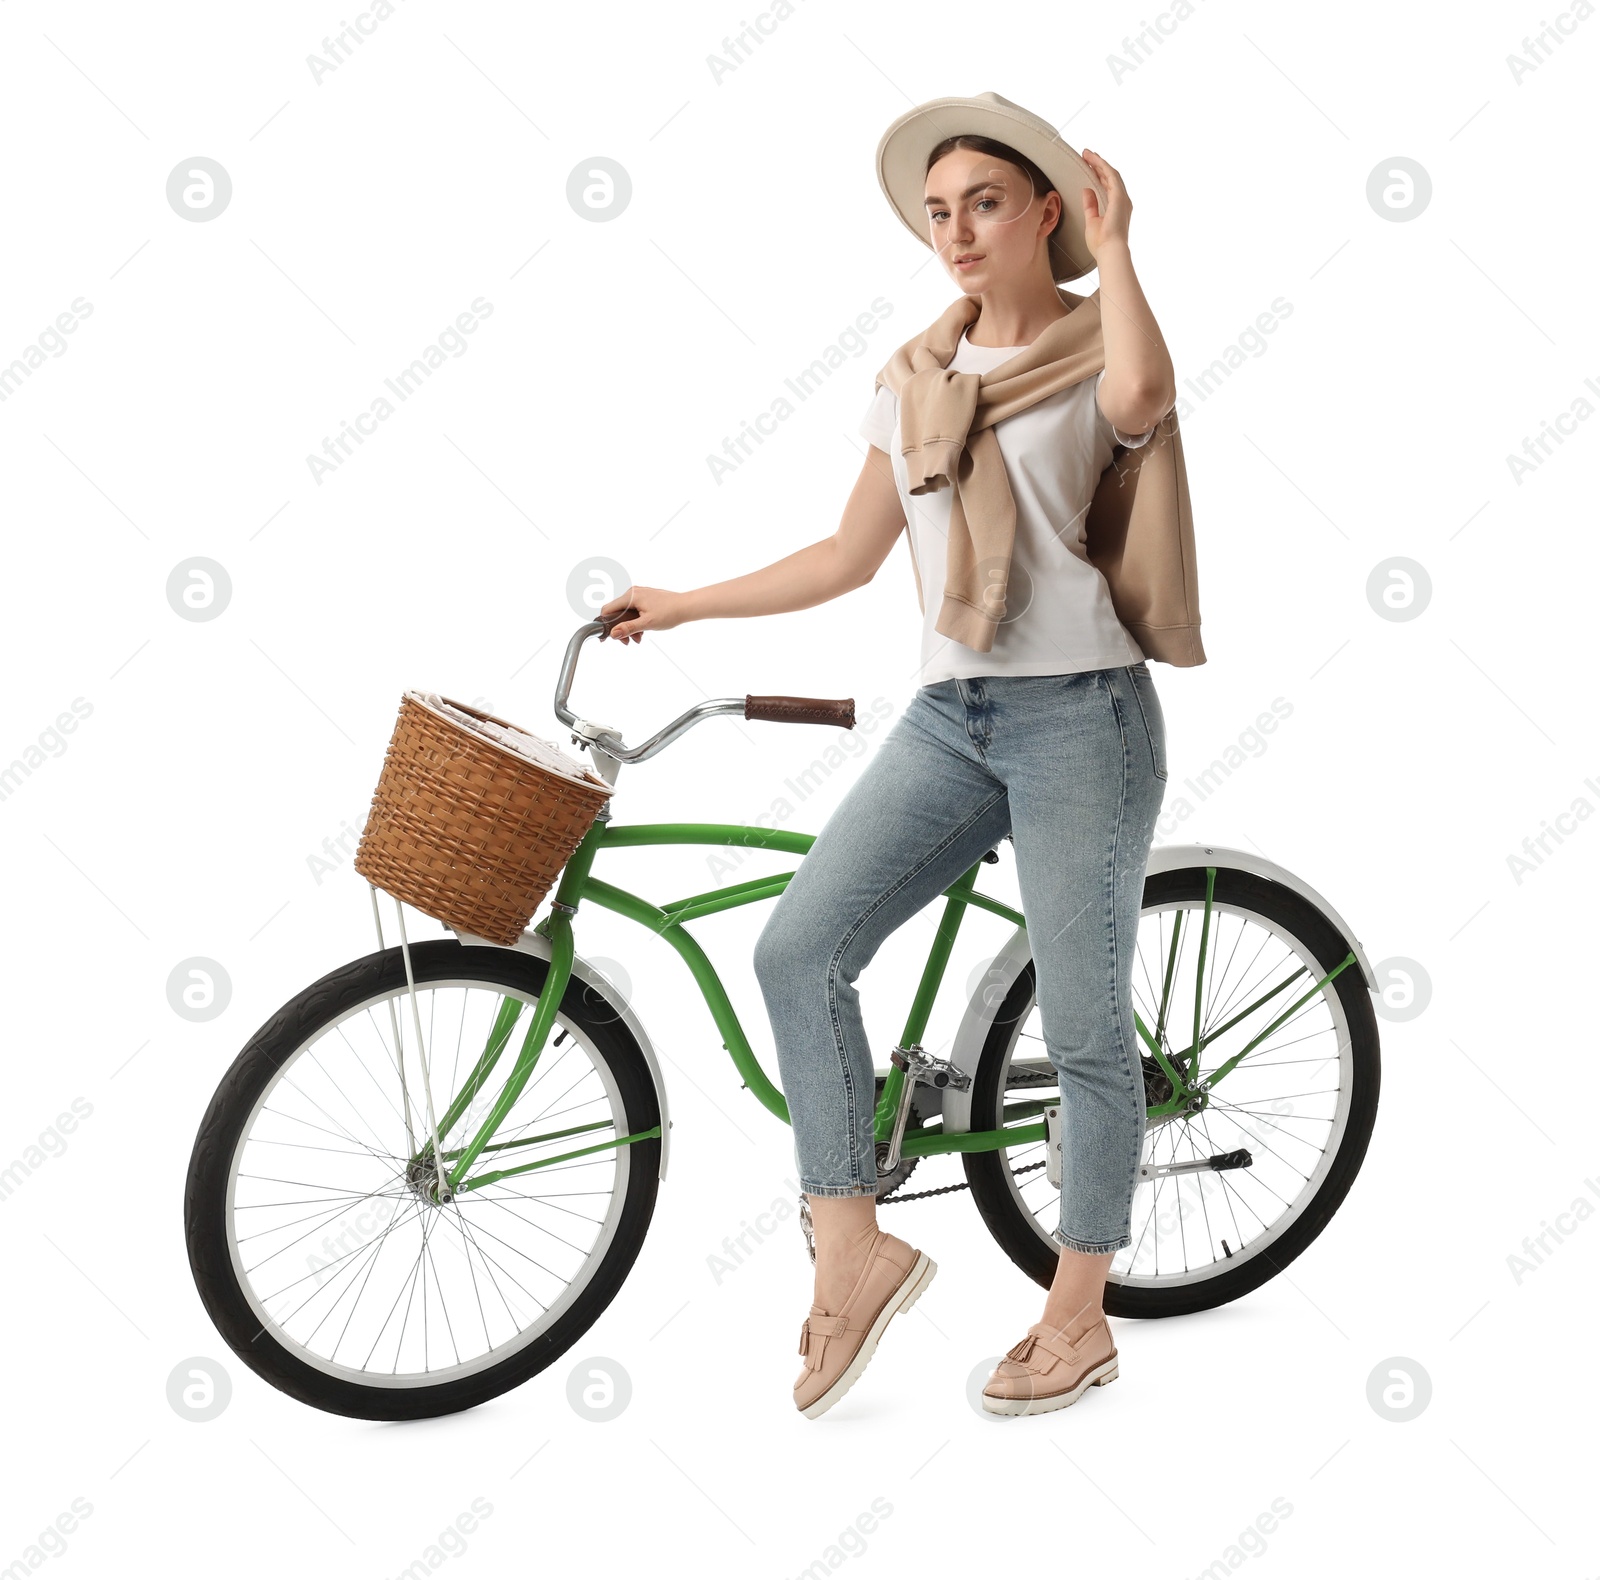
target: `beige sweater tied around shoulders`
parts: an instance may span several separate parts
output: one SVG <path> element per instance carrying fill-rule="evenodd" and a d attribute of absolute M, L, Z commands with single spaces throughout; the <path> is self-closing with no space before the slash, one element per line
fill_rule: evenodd
<path fill-rule="evenodd" d="M 1015 506 L 993 425 L 1050 395 L 1099 372 L 1105 364 L 1098 289 L 1087 298 L 1057 287 L 1068 314 L 1052 323 L 1021 353 L 983 375 L 947 370 L 965 330 L 979 315 L 977 299 L 963 295 L 922 332 L 896 350 L 874 383 L 889 386 L 899 399 L 900 442 L 912 495 L 952 489 L 944 595 L 935 630 L 979 652 L 989 652 L 1003 615 L 1016 526 Z M 1085 519 L 1087 556 L 1106 578 L 1115 612 L 1149 658 L 1183 668 L 1206 662 L 1200 632 L 1195 547 L 1182 448 L 1175 410 L 1163 418 L 1147 444 L 1131 449 L 1118 445 L 1100 479 Z"/>

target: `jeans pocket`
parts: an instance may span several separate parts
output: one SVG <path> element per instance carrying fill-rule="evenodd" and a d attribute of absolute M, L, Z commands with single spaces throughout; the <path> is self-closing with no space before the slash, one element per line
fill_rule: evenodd
<path fill-rule="evenodd" d="M 1140 709 L 1151 751 L 1153 770 L 1157 778 L 1164 781 L 1168 778 L 1164 717 L 1158 695 L 1146 661 L 1128 666 L 1127 671 L 1133 692 Z"/>

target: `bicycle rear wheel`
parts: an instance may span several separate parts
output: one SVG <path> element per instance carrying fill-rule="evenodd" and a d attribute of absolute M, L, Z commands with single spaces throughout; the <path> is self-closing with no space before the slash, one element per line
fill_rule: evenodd
<path fill-rule="evenodd" d="M 653 1214 L 660 1162 L 659 1136 L 605 1148 L 604 1142 L 660 1127 L 656 1092 L 643 1053 L 615 1011 L 576 977 L 570 981 L 533 1074 L 472 1171 L 480 1175 L 545 1162 L 437 1202 L 418 1089 L 420 1069 L 401 950 L 392 948 L 351 962 L 304 990 L 258 1030 L 224 1077 L 199 1127 L 188 1174 L 184 1221 L 193 1276 L 208 1313 L 236 1355 L 275 1387 L 316 1408 L 365 1419 L 407 1420 L 464 1410 L 520 1384 L 567 1351 L 611 1302 L 636 1257 Z M 503 1050 L 492 1074 L 440 1139 L 447 1163 L 475 1133 L 509 1073 L 548 970 L 547 961 L 522 952 L 428 940 L 410 952 L 439 1118 L 493 1038 Z"/>
<path fill-rule="evenodd" d="M 1252 1156 L 1249 1167 L 1164 1174 L 1135 1187 L 1130 1244 L 1113 1256 L 1103 1304 L 1111 1315 L 1160 1317 L 1213 1308 L 1258 1288 L 1305 1250 L 1323 1230 L 1355 1180 L 1374 1126 L 1380 1080 L 1377 1022 L 1359 964 L 1353 961 L 1276 1027 L 1271 1023 L 1344 959 L 1350 946 L 1319 910 L 1284 884 L 1236 869 L 1217 869 L 1207 925 L 1206 870 L 1195 868 L 1151 874 L 1146 881 L 1133 975 L 1134 1008 L 1171 1059 L 1193 1042 L 1195 995 L 1200 1001 L 1200 1075 L 1207 1078 L 1261 1033 L 1267 1033 L 1211 1090 L 1203 1107 L 1149 1121 L 1141 1164 L 1186 1164 L 1243 1150 Z M 971 1125 L 976 1130 L 1036 1124 L 1043 1105 L 1060 1101 L 1059 1079 L 1045 1049 L 1030 959 L 1010 982 L 974 1074 Z M 1058 1261 L 1059 1190 L 1047 1179 L 1042 1141 L 964 1156 L 966 1174 L 984 1221 L 1012 1261 L 1048 1288 Z M 1147 1102 L 1157 1107 L 1171 1095 L 1171 1085 L 1143 1047 Z"/>

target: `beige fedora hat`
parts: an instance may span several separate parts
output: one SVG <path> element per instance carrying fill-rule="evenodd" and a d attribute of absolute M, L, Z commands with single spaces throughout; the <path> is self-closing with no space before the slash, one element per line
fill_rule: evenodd
<path fill-rule="evenodd" d="M 1062 198 L 1062 217 L 1049 241 L 1053 280 L 1060 282 L 1076 279 L 1097 267 L 1085 243 L 1080 188 L 1093 188 L 1103 210 L 1107 195 L 1082 157 L 1062 140 L 1052 124 L 993 91 L 974 96 L 939 98 L 915 107 L 895 120 L 884 134 L 877 149 L 876 162 L 879 183 L 901 221 L 923 245 L 932 248 L 924 204 L 927 158 L 931 150 L 944 139 L 961 134 L 978 134 L 1004 143 L 1033 161 L 1051 181 Z"/>

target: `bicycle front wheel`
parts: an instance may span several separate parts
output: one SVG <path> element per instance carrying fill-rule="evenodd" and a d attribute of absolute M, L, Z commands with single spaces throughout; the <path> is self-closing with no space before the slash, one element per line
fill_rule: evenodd
<path fill-rule="evenodd" d="M 1348 942 L 1306 898 L 1280 883 L 1236 869 L 1218 868 L 1208 903 L 1205 868 L 1151 874 L 1146 881 L 1133 974 L 1134 1009 L 1175 1067 L 1193 1060 L 1198 1025 L 1198 1080 L 1215 1082 L 1190 1106 L 1149 1120 L 1141 1162 L 1158 1172 L 1135 1187 L 1130 1245 L 1113 1254 L 1103 1305 L 1112 1316 L 1161 1317 L 1212 1308 L 1256 1289 L 1304 1251 L 1324 1228 L 1354 1182 L 1373 1130 L 1379 1091 L 1378 1031 L 1368 989 L 1355 960 L 1317 987 L 1349 954 Z M 971 1124 L 975 1131 L 1036 1125 L 1044 1105 L 1060 1102 L 1059 1078 L 1046 1052 L 1030 959 L 1010 982 L 974 1074 Z M 1048 1181 L 1043 1142 L 1028 1142 L 963 1158 L 975 1201 L 994 1237 L 1021 1269 L 1048 1288 L 1060 1258 L 1051 1234 L 1060 1219 L 1060 1191 Z M 1174 1093 L 1171 1084 L 1147 1047 L 1142 1047 L 1147 1106 L 1160 1109 Z M 1248 1152 L 1248 1166 L 1212 1169 L 1205 1160 Z"/>
<path fill-rule="evenodd" d="M 352 962 L 307 988 L 258 1030 L 224 1077 L 200 1125 L 188 1173 L 184 1220 L 192 1273 L 208 1313 L 236 1355 L 275 1387 L 322 1410 L 366 1419 L 407 1420 L 467 1409 L 522 1383 L 567 1350 L 609 1305 L 636 1257 L 654 1211 L 660 1161 L 660 1137 L 603 1145 L 660 1127 L 657 1097 L 644 1054 L 613 1008 L 575 976 L 569 983 L 532 1076 L 471 1172 L 501 1177 L 438 1201 L 403 954 L 396 947 Z M 549 968 L 545 960 L 522 952 L 428 940 L 410 951 L 445 1163 L 475 1135 L 512 1067 Z M 447 1106 L 491 1045 L 500 1059 L 447 1130 Z"/>

